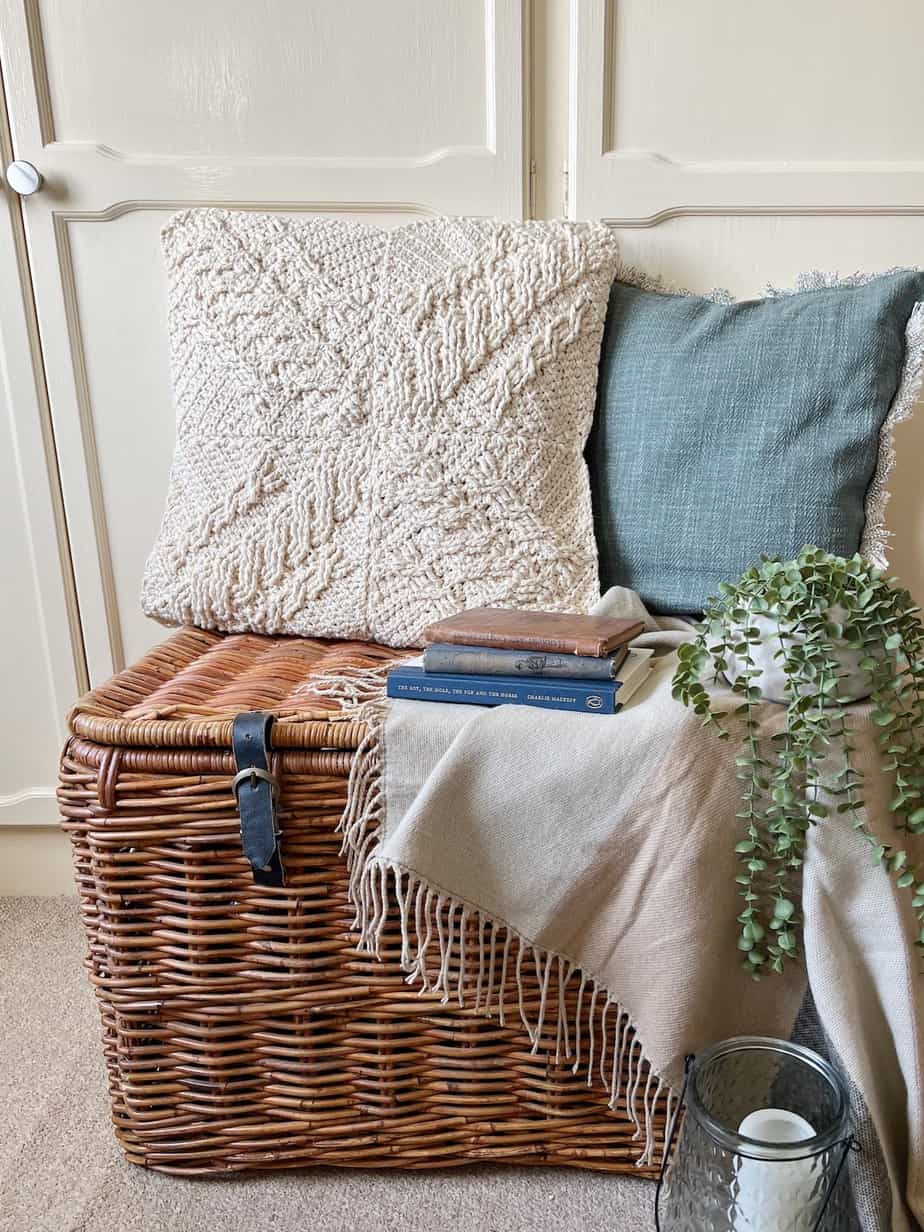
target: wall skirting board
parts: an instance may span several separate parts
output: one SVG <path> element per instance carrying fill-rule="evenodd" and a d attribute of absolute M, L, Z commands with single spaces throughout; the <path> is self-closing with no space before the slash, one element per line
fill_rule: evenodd
<path fill-rule="evenodd" d="M 71 864 L 69 839 L 59 828 L 50 826 L 9 826 L 0 829 L 0 896 L 76 894 Z"/>

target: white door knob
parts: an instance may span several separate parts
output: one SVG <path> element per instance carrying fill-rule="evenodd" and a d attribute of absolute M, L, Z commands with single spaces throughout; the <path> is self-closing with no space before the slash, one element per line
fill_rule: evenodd
<path fill-rule="evenodd" d="M 6 182 L 12 190 L 21 196 L 29 196 L 41 189 L 43 178 L 39 171 L 29 162 L 21 160 L 17 160 L 10 163 L 6 169 Z"/>

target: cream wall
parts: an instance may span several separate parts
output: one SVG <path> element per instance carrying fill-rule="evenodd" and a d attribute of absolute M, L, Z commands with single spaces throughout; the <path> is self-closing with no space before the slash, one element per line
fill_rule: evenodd
<path fill-rule="evenodd" d="M 0 0 L 0 53 L 6 86 L 2 155 L 29 159 L 46 175 L 44 190 L 22 203 L 7 191 L 0 217 L 0 271 L 6 292 L 0 305 L 0 503 L 9 586 L 0 594 L 0 655 L 6 704 L 0 725 L 0 892 L 58 892 L 70 889 L 65 841 L 54 827 L 54 774 L 66 709 L 82 681 L 103 679 L 162 635 L 137 609 L 138 580 L 160 511 L 173 437 L 157 231 L 170 210 L 207 202 L 303 212 L 336 212 L 390 225 L 432 212 L 605 218 L 616 227 L 628 260 L 694 290 L 721 285 L 746 296 L 812 267 L 845 272 L 924 263 L 924 173 L 919 118 L 924 112 L 924 77 L 916 66 L 924 35 L 924 9 L 910 0 L 780 0 L 771 8 L 725 0 L 405 0 L 251 4 L 248 0 L 163 0 L 155 27 L 142 0 Z M 924 494 L 920 480 L 924 415 L 901 428 L 890 515 L 896 572 L 924 599 Z"/>

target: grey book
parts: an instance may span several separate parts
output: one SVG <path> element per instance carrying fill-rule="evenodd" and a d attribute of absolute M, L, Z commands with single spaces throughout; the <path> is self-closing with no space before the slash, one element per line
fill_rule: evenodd
<path fill-rule="evenodd" d="M 424 672 L 457 675 L 494 675 L 563 678 L 591 680 L 613 680 L 626 657 L 627 647 L 622 647 L 610 656 L 598 657 L 508 649 L 499 649 L 443 643 L 433 643 L 426 648 L 423 655 Z"/>

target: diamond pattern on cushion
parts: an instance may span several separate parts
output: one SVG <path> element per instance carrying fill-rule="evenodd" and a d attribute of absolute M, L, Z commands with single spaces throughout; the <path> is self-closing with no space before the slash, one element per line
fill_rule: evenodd
<path fill-rule="evenodd" d="M 589 493 L 582 451 L 591 424 L 600 341 L 617 248 L 607 229 L 597 224 L 510 223 L 479 219 L 437 219 L 388 231 L 338 219 L 305 219 L 218 210 L 192 210 L 173 217 L 163 232 L 170 287 L 169 316 L 179 437 L 163 524 L 145 573 L 142 606 L 157 619 L 225 630 L 371 639 L 392 646 L 418 645 L 424 626 L 463 607 L 486 604 L 558 610 L 587 609 L 599 595 Z"/>

